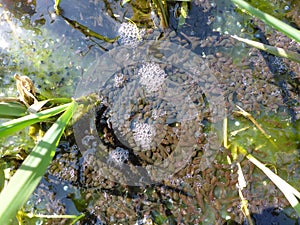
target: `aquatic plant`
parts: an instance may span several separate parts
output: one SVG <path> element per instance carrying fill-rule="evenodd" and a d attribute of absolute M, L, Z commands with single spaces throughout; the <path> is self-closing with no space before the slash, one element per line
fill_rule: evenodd
<path fill-rule="evenodd" d="M 66 17 L 59 11 L 59 14 L 67 23 L 68 24 L 73 27 L 73 28 L 78 30 L 88 37 L 93 37 L 100 40 L 104 41 L 108 43 L 113 43 L 118 40 L 118 37 L 110 38 L 109 38 L 98 33 L 94 31 L 90 28 L 81 24 L 77 21 L 76 20 L 72 20 Z"/>
<path fill-rule="evenodd" d="M 155 0 L 149 1 L 145 0 L 135 1 L 127 0 L 123 0 L 121 3 L 122 7 L 126 4 L 131 4 L 133 9 L 133 12 L 132 21 L 136 22 L 140 21 L 144 19 L 151 19 L 154 26 L 154 27 L 159 28 L 165 29 L 168 28 L 169 24 L 169 19 L 168 6 L 167 1 L 163 0 Z"/>
<path fill-rule="evenodd" d="M 6 137 L 27 127 L 41 122 L 45 122 L 57 115 L 63 113 L 53 124 L 35 146 L 12 177 L 6 177 L 9 181 L 3 188 L 0 194 L 0 201 L 4 203 L 0 205 L 0 224 L 8 224 L 16 216 L 19 221 L 22 221 L 22 216 L 34 217 L 19 210 L 24 205 L 39 183 L 42 178 L 54 155 L 55 155 L 56 147 L 68 123 L 71 119 L 77 103 L 69 98 L 68 103 L 65 103 L 65 99 L 50 99 L 34 103 L 28 109 L 38 109 L 39 112 L 29 114 L 27 110 L 20 113 L 20 109 L 19 105 L 13 115 L 18 118 L 2 123 L 0 126 L 0 138 Z M 2 110 L 8 111 L 12 109 L 12 102 L 8 102 L 7 104 L 1 104 Z M 24 90 L 28 90 L 26 85 L 19 83 L 18 90 Z M 54 103 L 49 109 L 41 110 L 42 107 L 46 107 L 46 104 L 51 102 Z M 32 98 L 32 93 L 27 93 L 23 91 L 22 101 L 26 94 L 29 94 Z M 77 218 L 77 216 L 72 216 L 72 218 Z M 27 115 L 22 116 L 23 112 Z"/>
<path fill-rule="evenodd" d="M 60 5 L 59 7 L 60 3 L 60 0 L 55 0 L 54 8 L 56 13 L 59 14 L 60 14 Z"/>
<path fill-rule="evenodd" d="M 251 5 L 246 2 L 242 0 L 232 0 L 233 4 L 234 3 L 247 12 L 263 21 L 266 24 L 271 26 L 277 30 L 283 33 L 289 37 L 297 41 L 298 42 L 300 42 L 300 31 L 295 28 L 272 16 L 268 14 L 263 12 L 256 8 L 251 6 Z"/>
<path fill-rule="evenodd" d="M 286 181 L 279 176 L 270 169 L 263 163 L 261 162 L 250 153 L 240 144 L 235 142 L 228 144 L 227 122 L 227 118 L 225 118 L 223 127 L 224 141 L 224 147 L 230 150 L 232 156 L 228 157 L 228 161 L 231 165 L 233 159 L 236 163 L 238 167 L 237 173 L 239 178 L 237 187 L 238 187 L 239 194 L 241 201 L 241 209 L 244 215 L 247 217 L 249 224 L 252 224 L 252 221 L 250 217 L 250 213 L 248 207 L 248 201 L 244 197 L 242 191 L 247 185 L 247 183 L 244 177 L 242 169 L 240 163 L 235 160 L 237 160 L 239 155 L 240 154 L 244 155 L 247 159 L 263 172 L 275 185 L 284 195 L 294 209 L 296 213 L 300 216 L 300 202 L 299 204 L 300 195 L 299 191 L 293 187 Z M 265 138 L 269 142 L 273 148 L 278 149 L 278 145 L 272 138 L 255 119 L 252 115 L 241 108 L 242 107 L 236 106 L 239 110 L 234 113 L 243 116 L 249 120 L 255 127 Z M 233 132 L 243 132 L 243 129 Z M 259 146 L 255 148 L 260 148 Z"/>
<path fill-rule="evenodd" d="M 300 216 L 300 202 L 299 204 L 300 194 L 298 190 L 297 190 L 280 177 L 252 155 L 242 146 L 236 143 L 230 144 L 232 145 L 227 145 L 227 132 L 224 132 L 224 144 L 225 148 L 229 148 L 231 151 L 234 160 L 237 158 L 238 153 L 242 154 L 252 163 L 258 168 L 264 172 L 268 177 L 280 190 L 284 195 L 294 209 L 296 213 Z M 270 26 L 281 32 L 299 43 L 300 43 L 300 31 L 295 28 L 272 16 L 257 9 L 246 2 L 242 0 L 233 0 L 231 1 L 244 11 L 256 17 L 264 22 L 265 24 Z M 251 46 L 267 52 L 280 57 L 284 57 L 299 63 L 300 61 L 300 56 L 298 53 L 285 50 L 281 48 L 278 48 L 247 39 L 235 36 L 231 36 L 234 38 Z M 252 116 L 251 114 L 242 109 L 243 108 L 237 107 L 240 109 L 236 113 L 241 115 L 249 119 L 255 126 L 265 137 L 270 144 L 271 142 L 273 148 L 278 149 L 278 145 L 271 138 L 257 122 Z M 239 184 L 239 195 L 241 199 L 242 205 L 242 210 L 244 214 L 247 218 L 250 224 L 252 224 L 248 207 L 248 202 L 244 198 L 242 193 L 242 189 L 246 186 L 246 181 L 244 181 L 244 184 Z M 243 178 L 242 171 L 243 170 L 239 169 L 239 182 L 242 182 Z M 225 122 L 224 129 L 227 129 L 227 122 Z M 225 118 L 224 121 L 228 121 Z"/>
<path fill-rule="evenodd" d="M 167 75 L 163 69 L 161 69 L 159 65 L 155 63 L 150 63 L 146 62 L 148 63 L 144 63 L 138 72 L 138 76 L 140 77 L 140 84 L 145 87 L 148 92 L 154 92 L 159 90 L 164 82 L 165 79 Z"/>
<path fill-rule="evenodd" d="M 232 0 L 232 2 L 236 4 L 238 7 L 261 20 L 266 24 L 272 27 L 286 35 L 292 39 L 300 43 L 300 31 L 295 28 L 272 16 L 268 14 L 263 12 L 256 8 L 252 6 L 246 2 L 242 0 Z M 235 36 L 232 37 L 236 39 L 252 46 L 259 49 L 280 57 L 284 57 L 297 62 L 299 63 L 300 61 L 300 56 L 298 53 L 285 50 L 284 49 L 271 46 L 267 45 L 261 43 L 246 39 Z"/>
<path fill-rule="evenodd" d="M 163 0 L 153 0 L 153 4 L 154 6 L 157 10 L 161 20 L 162 28 L 167 28 L 169 23 L 168 16 L 168 12 L 167 7 L 168 9 L 167 2 Z"/>
<path fill-rule="evenodd" d="M 93 37 L 97 39 L 102 40 L 108 43 L 113 43 L 119 38 L 117 37 L 113 38 L 109 38 L 98 33 L 93 30 L 89 27 L 85 26 L 77 21 L 75 20 L 73 20 L 63 15 L 63 11 L 60 7 L 60 0 L 55 0 L 54 7 L 55 12 L 57 15 L 62 17 L 67 23 L 69 25 L 83 33 L 85 35 L 89 37 Z"/>
<path fill-rule="evenodd" d="M 245 43 L 251 46 L 256 48 L 267 52 L 276 56 L 283 57 L 299 63 L 300 63 L 300 54 L 281 48 L 268 45 L 255 41 L 244 38 L 239 37 L 234 35 L 233 38 L 237 40 Z"/>

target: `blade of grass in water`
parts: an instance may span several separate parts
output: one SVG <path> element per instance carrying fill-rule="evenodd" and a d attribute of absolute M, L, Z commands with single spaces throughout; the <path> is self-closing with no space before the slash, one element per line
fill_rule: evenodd
<path fill-rule="evenodd" d="M 180 10 L 180 15 L 178 24 L 178 28 L 181 28 L 185 23 L 188 13 L 188 3 L 186 2 L 182 2 L 182 4 Z"/>
<path fill-rule="evenodd" d="M 240 8 L 243 10 L 247 11 L 247 12 L 263 21 L 265 23 L 269 25 L 288 36 L 289 37 L 297 41 L 298 42 L 300 42 L 300 31 L 287 24 L 276 18 L 268 14 L 263 12 L 256 8 L 251 6 L 251 5 L 246 2 L 242 0 L 230 0 L 234 3 Z"/>
<path fill-rule="evenodd" d="M 79 30 L 80 31 L 85 35 L 89 37 L 93 37 L 104 41 L 108 43 L 112 43 L 116 42 L 119 38 L 118 36 L 114 38 L 109 38 L 102 35 L 92 30 L 86 26 L 85 26 L 74 20 L 72 20 L 66 17 L 61 14 L 59 15 L 70 25 L 75 29 Z"/>
<path fill-rule="evenodd" d="M 24 161 L 21 166 L 16 172 L 10 180 L 8 184 L 0 194 L 0 224 L 8 224 L 16 215 L 18 210 L 24 205 L 39 183 L 54 155 L 56 150 L 56 147 L 61 137 L 66 126 L 71 118 L 76 106 L 76 102 L 72 102 L 67 106 L 66 110 L 50 128 L 42 139 L 34 148 Z"/>
<path fill-rule="evenodd" d="M 293 187 L 284 180 L 277 175 L 268 168 L 253 156 L 250 154 L 244 149 L 238 146 L 238 150 L 243 154 L 256 166 L 265 173 L 274 184 L 279 188 L 291 205 L 295 210 L 299 217 L 300 215 L 300 204 L 298 200 L 299 198 L 300 200 L 300 193 Z"/>
<path fill-rule="evenodd" d="M 235 35 L 230 37 L 243 42 L 254 47 L 272 54 L 277 56 L 287 58 L 293 61 L 300 63 L 300 54 L 290 51 L 268 45 L 258 42 L 247 39 L 242 38 Z"/>
<path fill-rule="evenodd" d="M 54 8 L 57 13 L 58 15 L 59 13 L 59 8 L 60 0 L 55 0 Z"/>
<path fill-rule="evenodd" d="M 67 104 L 66 104 L 49 109 L 33 114 L 28 115 L 17 119 L 11 120 L 0 125 L 0 137 L 4 137 L 12 134 L 26 127 L 35 123 L 43 121 L 48 118 L 56 115 L 64 111 L 71 103 Z"/>
<path fill-rule="evenodd" d="M 55 4 L 54 7 L 57 8 L 59 7 L 60 1 L 61 0 L 55 0 Z"/>

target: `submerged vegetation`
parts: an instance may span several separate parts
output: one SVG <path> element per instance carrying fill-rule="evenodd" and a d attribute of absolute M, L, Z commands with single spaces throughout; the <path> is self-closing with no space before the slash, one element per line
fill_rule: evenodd
<path fill-rule="evenodd" d="M 52 159 L 55 154 L 56 148 L 63 133 L 72 116 L 76 106 L 75 102 L 69 99 L 69 103 L 65 103 L 65 98 L 62 102 L 62 105 L 54 106 L 61 102 L 61 99 L 54 99 L 44 100 L 40 102 L 36 100 L 29 105 L 24 99 L 35 98 L 33 90 L 34 86 L 29 86 L 26 84 L 33 84 L 31 80 L 26 76 L 22 76 L 22 79 L 26 80 L 27 83 L 19 83 L 18 85 L 18 89 L 20 97 L 19 101 L 27 105 L 28 110 L 35 108 L 37 112 L 29 114 L 26 109 L 20 114 L 19 108 L 14 107 L 18 104 L 18 101 L 10 101 L 3 105 L 3 111 L 11 111 L 11 115 L 18 116 L 18 118 L 2 123 L 0 127 L 0 138 L 15 134 L 16 132 L 34 124 L 49 123 L 49 119 L 54 117 L 59 114 L 61 115 L 51 126 L 45 133 L 39 132 L 38 142 L 36 145 L 26 157 L 22 164 L 14 174 L 12 177 L 4 177 L 1 179 L 6 179 L 10 181 L 1 187 L 0 200 L 5 203 L 0 205 L 0 224 L 7 224 L 11 223 L 16 214 L 20 224 L 25 214 L 19 211 L 36 188 L 43 176 Z M 20 76 L 17 76 L 17 80 L 20 81 Z M 70 218 L 75 218 L 78 216 L 73 216 Z M 57 102 L 53 105 L 51 102 Z M 23 116 L 23 114 L 28 114 L 28 115 Z"/>
<path fill-rule="evenodd" d="M 253 7 L 249 4 L 246 2 L 242 0 L 233 0 L 231 1 L 238 5 L 241 9 L 246 11 L 247 12 L 263 21 L 264 23 L 278 30 L 299 43 L 300 43 L 300 31 L 297 29 L 268 14 L 261 11 L 260 10 Z M 265 51 L 272 54 L 280 57 L 284 57 L 297 62 L 300 63 L 300 54 L 279 48 L 266 45 L 260 43 L 245 39 L 233 36 L 236 39 L 252 46 Z"/>
<path fill-rule="evenodd" d="M 19 97 L 5 96 L 0 98 L 0 140 L 19 134 L 21 139 L 30 137 L 31 142 L 24 142 L 26 146 L 16 146 L 12 150 L 3 146 L 0 152 L 0 202 L 5 203 L 0 205 L 0 224 L 13 224 L 18 220 L 19 224 L 23 224 L 24 219 L 39 218 L 53 219 L 61 218 L 70 219 L 72 224 L 84 220 L 85 214 L 94 213 L 96 218 L 93 222 L 103 220 L 100 208 L 106 204 L 109 195 L 121 197 L 125 196 L 127 200 L 121 204 L 133 204 L 130 199 L 138 199 L 137 195 L 143 195 L 145 203 L 138 203 L 144 206 L 154 203 L 148 215 L 138 208 L 138 221 L 144 224 L 149 220 L 152 224 L 179 223 L 182 216 L 187 214 L 194 223 L 205 223 L 206 218 L 201 220 L 187 209 L 196 207 L 203 216 L 216 222 L 234 220 L 233 213 L 238 218 L 238 213 L 242 211 L 242 216 L 250 224 L 255 224 L 252 217 L 251 202 L 245 194 L 250 194 L 251 179 L 254 169 L 246 176 L 248 165 L 242 162 L 246 159 L 264 173 L 282 193 L 296 214 L 300 217 L 300 194 L 297 188 L 300 182 L 286 169 L 277 167 L 277 162 L 284 159 L 283 153 L 293 155 L 299 153 L 299 117 L 292 119 L 287 115 L 284 106 L 280 106 L 274 110 L 261 115 L 257 111 L 249 112 L 234 103 L 234 99 L 242 99 L 247 96 L 232 95 L 232 102 L 227 103 L 228 108 L 233 107 L 234 111 L 225 118 L 220 118 L 223 123 L 223 143 L 222 152 L 214 152 L 216 159 L 207 162 L 217 168 L 226 169 L 223 175 L 210 177 L 212 168 L 201 169 L 200 159 L 207 144 L 205 138 L 206 134 L 195 134 L 199 146 L 195 146 L 195 153 L 190 161 L 190 166 L 176 173 L 174 180 L 166 179 L 165 184 L 146 187 L 141 191 L 130 187 L 118 186 L 105 179 L 98 181 L 100 175 L 87 166 L 83 166 L 83 178 L 78 178 L 76 182 L 93 182 L 92 188 L 105 184 L 104 200 L 99 196 L 99 201 L 88 193 L 78 201 L 78 197 L 70 196 L 77 203 L 79 215 L 42 215 L 38 212 L 27 212 L 24 206 L 41 181 L 47 169 L 51 171 L 56 159 L 58 146 L 62 137 L 67 140 L 75 134 L 69 129 L 71 120 L 75 123 L 96 107 L 102 114 L 108 107 L 108 103 L 101 104 L 98 95 L 91 95 L 78 99 L 73 99 L 70 89 L 77 78 L 63 77 L 61 81 L 56 81 L 66 68 L 82 70 L 66 57 L 61 66 L 55 60 L 57 54 L 41 41 L 37 45 L 40 49 L 35 49 L 32 59 L 25 58 L 33 54 L 27 49 L 33 43 L 25 40 L 22 47 L 15 52 L 21 52 L 22 57 L 14 56 L 14 64 L 20 64 L 19 70 L 25 75 L 15 75 L 16 85 Z M 55 0 L 54 10 L 57 16 L 67 22 L 70 27 L 77 30 L 88 39 L 94 39 L 87 51 L 95 45 L 105 52 L 109 49 L 100 45 L 104 42 L 111 45 L 121 44 L 134 47 L 142 43 L 143 36 L 159 30 L 158 39 L 162 38 L 172 25 L 171 19 L 176 18 L 177 22 L 173 28 L 184 37 L 186 36 L 180 29 L 186 28 L 189 17 L 198 15 L 190 15 L 192 1 L 166 1 L 162 0 L 144 1 L 123 0 L 118 3 L 121 8 L 128 6 L 132 11 L 131 18 L 122 18 L 106 6 L 112 19 L 118 22 L 118 33 L 113 37 L 101 34 L 84 23 L 67 17 L 65 10 L 61 5 L 65 1 Z M 151 144 L 157 132 L 148 123 L 136 123 L 132 125 L 133 139 L 141 149 L 148 150 L 139 153 L 119 147 L 115 147 L 116 143 L 111 122 L 105 115 L 99 119 L 101 130 L 97 127 L 101 141 L 114 150 L 109 151 L 107 161 L 119 169 L 133 161 L 138 165 L 150 165 L 155 159 L 159 163 L 162 157 L 169 157 L 172 153 L 169 147 L 162 151 L 164 155 L 158 155 L 157 150 L 151 152 Z M 263 21 L 265 25 L 274 27 L 296 41 L 300 43 L 300 31 L 263 12 L 241 0 L 231 0 L 242 10 Z M 156 93 L 169 75 L 153 62 L 143 62 L 141 68 L 137 71 L 146 94 Z M 232 35 L 235 39 L 279 57 L 283 57 L 296 62 L 300 62 L 299 53 Z M 177 138 L 182 128 L 178 122 L 170 121 L 167 132 L 171 134 L 171 141 L 178 142 Z M 121 89 L 126 82 L 133 82 L 122 73 L 118 73 L 114 78 L 114 89 Z M 222 199 L 227 194 L 239 204 L 232 207 L 241 209 L 231 211 L 222 206 Z M 35 85 L 40 82 L 34 82 L 27 76 L 29 72 L 36 78 L 42 77 L 46 82 L 40 89 L 43 93 L 37 93 Z M 43 74 L 50 71 L 49 78 L 55 73 L 59 77 L 52 79 L 59 84 L 53 87 Z M 139 99 L 136 106 L 142 115 L 148 103 Z M 201 123 L 204 133 L 209 129 L 210 118 L 203 117 Z M 113 212 L 124 222 L 131 209 L 129 205 L 124 217 L 121 212 Z M 83 164 L 95 159 L 88 151 L 83 157 Z M 205 106 L 210 105 L 206 101 L 205 93 L 201 93 L 203 99 L 192 99 Z M 293 89 L 296 94 L 291 96 L 297 100 L 299 88 L 297 83 Z M 109 204 L 106 216 L 111 215 L 115 206 Z M 49 36 L 49 44 L 59 43 Z M 162 58 L 161 53 L 153 50 L 158 59 Z M 185 44 L 191 42 L 192 38 L 199 42 L 193 34 Z M 173 191 L 172 196 L 164 195 L 169 189 Z M 92 164 L 96 168 L 103 164 L 96 162 Z M 276 112 L 283 113 L 283 117 L 277 117 Z M 67 96 L 57 97 L 65 92 L 69 93 Z M 189 198 L 193 198 L 196 202 L 193 206 Z M 13 48 L 6 54 L 15 54 Z M 88 139 L 86 145 L 91 145 L 92 139 Z M 165 147 L 170 140 L 163 139 Z M 156 208 L 154 204 L 162 204 L 161 208 Z M 221 52 L 217 58 L 224 60 Z M 62 88 L 57 95 L 52 92 Z M 264 181 L 259 185 L 265 185 L 269 181 Z M 299 172 L 297 165 L 294 174 Z M 74 115 L 76 108 L 80 113 Z M 212 209 L 210 213 L 203 208 Z M 197 92 L 197 88 L 188 91 Z M 58 55 L 59 60 L 65 58 Z M 61 166 L 65 161 L 57 163 Z M 210 6 L 206 6 L 208 12 Z M 97 176 L 91 178 L 91 174 Z M 68 79 L 72 80 L 70 85 Z"/>

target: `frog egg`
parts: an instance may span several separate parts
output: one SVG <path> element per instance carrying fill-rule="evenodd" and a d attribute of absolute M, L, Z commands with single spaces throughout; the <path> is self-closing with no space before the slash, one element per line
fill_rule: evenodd
<path fill-rule="evenodd" d="M 114 80 L 114 86 L 118 88 L 123 87 L 125 82 L 126 82 L 126 76 L 124 74 L 120 73 L 119 73 L 115 75 Z"/>
<path fill-rule="evenodd" d="M 146 123 L 136 123 L 133 130 L 133 136 L 136 143 L 139 146 L 145 150 L 149 150 L 151 148 L 151 144 L 153 141 L 156 134 L 156 131 L 154 126 Z"/>
<path fill-rule="evenodd" d="M 167 75 L 166 74 L 164 70 L 160 68 L 161 67 L 157 64 L 152 62 L 148 63 L 146 63 L 142 65 L 138 72 L 138 76 L 140 77 L 140 84 L 145 87 L 148 92 L 153 92 L 158 91 L 164 82 L 165 79 Z"/>
<path fill-rule="evenodd" d="M 107 162 L 110 166 L 112 164 L 117 166 L 121 166 L 128 160 L 129 154 L 128 150 L 126 150 L 120 147 L 117 147 L 116 149 L 110 152 L 109 153 L 108 160 L 107 158 Z"/>
<path fill-rule="evenodd" d="M 142 39 L 145 33 L 144 30 L 140 30 L 135 24 L 131 23 L 122 23 L 118 31 L 120 38 L 119 40 L 121 44 L 132 47 L 137 47 L 138 44 L 142 42 Z"/>

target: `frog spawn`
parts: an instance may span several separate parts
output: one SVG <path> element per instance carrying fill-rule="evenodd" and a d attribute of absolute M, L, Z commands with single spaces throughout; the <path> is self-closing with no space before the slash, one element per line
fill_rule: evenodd
<path fill-rule="evenodd" d="M 120 43 L 122 44 L 133 48 L 138 46 L 142 41 L 143 37 L 145 34 L 145 29 L 139 29 L 136 25 L 132 23 L 127 22 L 121 24 L 118 30 L 119 38 Z"/>
<path fill-rule="evenodd" d="M 186 91 L 178 87 L 177 79 L 184 83 L 184 79 L 188 79 L 185 72 L 168 65 L 151 62 L 142 62 L 138 64 L 128 67 L 116 72 L 107 81 L 103 88 L 100 92 L 100 96 L 104 98 L 106 103 L 105 110 L 96 111 L 98 120 L 107 121 L 97 127 L 98 133 L 101 130 L 110 130 L 110 134 L 106 134 L 105 136 L 114 137 L 113 142 L 105 140 L 104 136 L 102 136 L 103 143 L 109 143 L 115 146 L 115 150 L 108 150 L 109 165 L 115 159 L 117 160 L 113 164 L 121 169 L 127 164 L 140 165 L 144 167 L 151 165 L 159 165 L 165 161 L 171 155 L 178 150 L 177 156 L 171 156 L 178 159 L 178 168 L 182 167 L 181 160 L 186 160 L 188 153 L 184 156 L 180 158 L 180 151 L 188 151 L 183 143 L 192 143 L 196 145 L 194 134 L 202 130 L 202 126 L 193 126 L 194 122 L 190 122 L 195 118 L 200 123 L 201 117 L 198 117 L 197 109 L 193 105 L 192 100 Z M 127 79 L 120 85 L 116 85 L 116 79 L 120 79 L 120 74 Z M 121 152 L 119 148 L 125 149 L 129 149 L 129 153 L 125 153 L 126 157 L 118 156 Z M 173 80 L 166 79 L 174 73 L 177 78 L 172 77 Z M 132 157 L 137 157 L 137 161 L 132 161 Z M 193 150 L 196 146 L 190 146 L 189 149 Z M 195 98 L 199 101 L 201 95 Z M 189 104 L 182 104 L 183 101 Z M 180 139 L 183 140 L 181 144 Z"/>
<path fill-rule="evenodd" d="M 155 134 L 156 136 L 156 131 L 155 127 L 149 124 L 145 123 L 136 123 L 134 128 L 133 131 L 133 136 L 136 143 L 142 148 L 146 150 L 148 150 L 151 148 L 151 144 L 153 141 Z"/>
<path fill-rule="evenodd" d="M 164 85 L 167 75 L 160 65 L 152 62 L 144 62 L 134 70 L 137 72 L 132 72 L 133 68 L 127 70 L 138 75 L 131 74 L 121 75 L 128 77 L 127 81 L 117 89 L 112 89 L 108 92 L 102 94 L 110 96 L 107 100 L 108 104 L 113 106 L 109 108 L 109 121 L 119 141 L 121 141 L 124 145 L 134 149 L 136 151 L 145 151 L 156 147 L 163 139 L 166 133 L 166 122 L 171 123 L 175 119 L 173 114 L 179 109 L 168 103 L 167 99 L 162 99 L 166 88 Z M 108 87 L 114 86 L 110 80 L 107 84 Z M 119 77 L 121 73 L 118 73 L 113 76 L 116 81 L 116 76 Z M 159 133 L 155 131 L 159 129 Z M 163 96 L 158 96 L 159 93 Z"/>
<path fill-rule="evenodd" d="M 113 165 L 121 167 L 123 164 L 124 163 L 128 160 L 129 154 L 128 150 L 123 149 L 123 148 L 118 147 L 115 149 L 108 153 L 110 154 L 109 155 L 107 161 L 107 162 L 109 165 Z"/>
<path fill-rule="evenodd" d="M 145 89 L 149 92 L 154 92 L 159 90 L 164 82 L 165 79 L 167 75 L 166 75 L 165 71 L 160 68 L 158 64 L 154 63 L 144 63 L 138 72 L 138 76 L 140 77 L 140 84 L 145 87 Z"/>
<path fill-rule="evenodd" d="M 199 58 L 195 56 L 191 58 L 190 52 L 168 42 L 159 44 L 155 41 L 148 41 L 135 48 L 124 46 L 113 49 L 91 66 L 87 78 L 83 80 L 76 90 L 77 96 L 84 96 L 91 93 L 97 93 L 102 103 L 82 119 L 83 123 L 78 124 L 78 132 L 76 132 L 76 139 L 81 140 L 83 127 L 91 132 L 94 137 L 99 140 L 94 154 L 97 162 L 88 160 L 92 165 L 92 171 L 97 167 L 107 179 L 132 185 L 140 185 L 139 179 L 148 179 L 142 185 L 156 182 L 181 170 L 188 163 L 195 152 L 204 150 L 205 167 L 209 166 L 213 159 L 215 151 L 219 149 L 218 142 L 214 145 L 210 144 L 206 149 L 204 143 L 211 142 L 216 143 L 211 138 L 215 131 L 215 124 L 221 116 L 223 107 L 220 103 L 221 97 L 219 90 L 205 63 Z M 114 167 L 109 168 L 106 160 L 110 152 L 118 147 L 129 150 L 129 158 L 120 168 Z M 137 124 L 147 124 L 145 128 L 153 127 L 155 134 L 150 136 L 151 132 L 143 131 L 144 135 L 148 134 L 148 144 L 142 144 L 137 137 Z M 155 92 L 148 88 L 150 83 L 153 76 L 162 78 L 159 85 L 155 84 Z M 199 140 L 207 123 L 209 132 L 204 140 Z M 81 151 L 85 153 L 88 149 L 83 147 Z M 157 68 L 150 71 L 145 70 L 149 68 Z M 117 85 L 120 80 L 122 85 Z M 210 159 L 206 160 L 209 153 Z M 119 79 L 124 75 L 125 79 Z"/>

